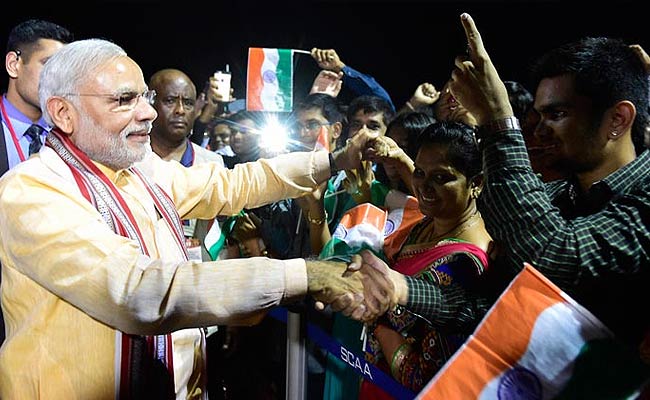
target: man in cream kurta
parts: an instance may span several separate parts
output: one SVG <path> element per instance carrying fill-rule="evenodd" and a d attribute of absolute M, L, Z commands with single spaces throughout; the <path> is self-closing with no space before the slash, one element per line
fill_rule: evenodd
<path fill-rule="evenodd" d="M 195 327 L 195 337 L 184 335 L 182 341 L 173 338 L 173 363 L 175 398 L 205 398 L 202 327 L 223 324 L 249 324 L 257 322 L 268 308 L 315 291 L 326 301 L 361 286 L 358 282 L 339 277 L 345 266 L 332 265 L 332 269 L 300 259 L 278 260 L 263 258 L 209 262 L 186 261 L 174 238 L 174 232 L 157 211 L 154 201 L 130 167 L 133 163 L 115 167 L 123 154 L 138 154 L 137 168 L 171 198 L 181 218 L 208 219 L 305 193 L 330 176 L 332 163 L 326 152 L 294 153 L 225 170 L 213 162 L 186 168 L 177 163 L 163 161 L 149 150 L 140 155 L 141 143 L 148 144 L 147 128 L 157 113 L 139 94 L 133 100 L 122 94 L 113 98 L 103 95 L 125 87 L 143 94 L 144 80 L 137 64 L 123 53 L 102 57 L 120 47 L 102 40 L 77 41 L 48 61 L 41 82 L 41 99 L 56 127 L 51 139 L 66 137 L 91 158 L 94 169 L 112 183 L 128 208 L 150 255 L 144 255 L 136 240 L 116 234 L 89 200 L 67 162 L 50 146 L 0 179 L 2 289 L 1 298 L 7 324 L 7 339 L 0 349 L 0 399 L 117 399 L 120 385 L 118 332 L 140 335 L 157 335 Z M 68 60 L 84 58 L 81 46 L 100 59 L 96 64 L 77 63 L 73 66 L 90 77 L 70 88 L 59 88 L 51 74 L 65 74 Z M 342 169 L 358 163 L 364 140 L 360 138 L 334 161 Z M 95 152 L 97 144 L 111 140 L 122 146 Z M 108 136 L 85 134 L 83 127 L 99 131 Z"/>

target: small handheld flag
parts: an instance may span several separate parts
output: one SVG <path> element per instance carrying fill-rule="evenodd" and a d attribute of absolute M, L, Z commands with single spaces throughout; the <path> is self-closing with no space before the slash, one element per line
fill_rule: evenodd
<path fill-rule="evenodd" d="M 294 50 L 290 49 L 249 48 L 248 60 L 247 83 L 246 110 L 253 111 L 291 112 L 293 104 L 293 54 Z"/>
<path fill-rule="evenodd" d="M 314 146 L 314 151 L 324 150 L 330 152 L 329 136 L 329 132 L 326 126 L 321 126 L 317 139 Z"/>

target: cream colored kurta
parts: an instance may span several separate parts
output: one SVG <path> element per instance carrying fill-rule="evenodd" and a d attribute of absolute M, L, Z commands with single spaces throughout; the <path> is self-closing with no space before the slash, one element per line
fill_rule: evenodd
<path fill-rule="evenodd" d="M 2 264 L 1 300 L 8 335 L 0 350 L 0 399 L 114 399 L 116 391 L 116 329 L 131 334 L 150 335 L 174 331 L 174 364 L 177 398 L 200 398 L 205 395 L 200 388 L 203 349 L 198 329 L 183 329 L 215 325 L 249 324 L 258 321 L 266 310 L 291 297 L 304 295 L 308 286 L 304 260 L 241 259 L 204 263 L 184 262 L 167 224 L 157 214 L 151 199 L 136 177 L 125 171 L 114 172 L 100 166 L 120 191 L 136 219 L 151 257 L 143 256 L 134 241 L 116 234 L 107 226 L 98 212 L 81 194 L 68 168 L 51 148 L 44 148 L 40 153 L 8 172 L 0 181 L 0 260 Z M 218 214 L 231 215 L 246 207 L 255 207 L 265 203 L 302 194 L 329 175 L 327 152 L 288 154 L 275 159 L 239 165 L 231 171 L 210 163 L 187 168 L 177 163 L 163 161 L 153 154 L 138 166 L 169 194 L 177 206 L 181 218 L 213 218 Z"/>

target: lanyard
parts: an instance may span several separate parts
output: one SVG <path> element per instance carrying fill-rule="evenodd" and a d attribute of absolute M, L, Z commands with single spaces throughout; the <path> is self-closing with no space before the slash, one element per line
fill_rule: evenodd
<path fill-rule="evenodd" d="M 21 162 L 27 160 L 20 145 L 17 136 L 7 113 L 5 109 L 4 102 L 0 98 L 0 108 L 2 112 L 3 118 L 10 132 L 17 152 L 21 161 Z"/>

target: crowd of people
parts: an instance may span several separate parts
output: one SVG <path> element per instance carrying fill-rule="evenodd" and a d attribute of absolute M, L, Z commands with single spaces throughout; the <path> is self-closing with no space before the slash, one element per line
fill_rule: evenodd
<path fill-rule="evenodd" d="M 276 399 L 284 397 L 284 325 L 267 314 L 278 306 L 294 307 L 328 331 L 336 340 L 414 392 L 419 393 L 465 342 L 511 281 L 527 262 L 602 321 L 645 370 L 645 376 L 619 390 L 627 396 L 642 393 L 650 376 L 650 320 L 645 309 L 650 278 L 650 151 L 650 58 L 641 46 L 606 37 L 587 37 L 546 52 L 533 64 L 531 87 L 500 78 L 471 15 L 459 17 L 467 37 L 469 53 L 459 56 L 440 89 L 425 81 L 398 107 L 379 81 L 345 64 L 336 50 L 313 48 L 310 55 L 320 68 L 309 93 L 294 93 L 297 103 L 289 114 L 241 110 L 211 76 L 200 88 L 181 69 L 164 68 L 145 78 L 139 65 L 117 44 L 105 39 L 76 40 L 69 30 L 52 22 L 30 19 L 13 28 L 7 44 L 6 67 L 10 82 L 2 99 L 0 155 L 0 225 L 1 299 L 0 398 L 93 398 Z M 334 246 L 343 219 L 364 204 L 386 211 L 394 196 L 414 201 L 417 217 L 401 236 L 386 236 L 382 249 L 341 249 Z M 353 371 L 337 356 L 308 344 L 308 398 L 339 399 L 389 399 L 393 396 Z M 265 144 L 265 124 L 272 116 L 287 127 L 287 144 L 280 149 Z M 339 94 L 344 91 L 353 100 L 343 103 Z"/>

